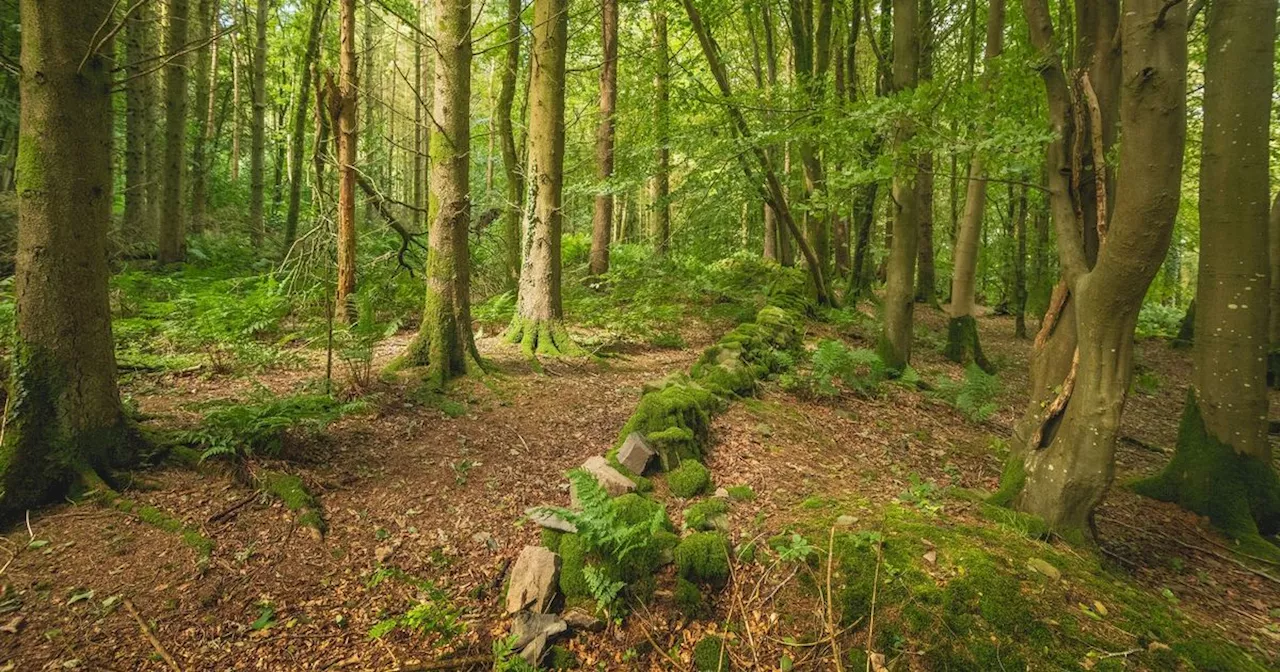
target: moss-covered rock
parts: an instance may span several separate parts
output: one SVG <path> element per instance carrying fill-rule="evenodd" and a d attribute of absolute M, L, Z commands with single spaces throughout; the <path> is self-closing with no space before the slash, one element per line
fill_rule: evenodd
<path fill-rule="evenodd" d="M 694 669 L 698 672 L 728 672 L 731 668 L 730 657 L 724 640 L 718 636 L 708 635 L 699 640 L 695 646 L 693 655 Z"/>
<path fill-rule="evenodd" d="M 616 450 L 630 433 L 638 432 L 645 436 L 659 455 L 663 469 L 668 469 L 686 459 L 699 459 L 702 455 L 709 436 L 711 414 L 720 408 L 721 402 L 714 393 L 697 385 L 676 383 L 646 394 L 641 399 L 635 411 L 622 430 L 612 452 L 616 455 Z"/>
<path fill-rule="evenodd" d="M 559 553 L 561 557 L 561 567 L 559 581 L 560 589 L 566 599 L 590 597 L 590 592 L 584 573 L 588 558 L 586 547 L 580 536 L 576 534 L 566 534 L 561 537 L 559 548 Z"/>
<path fill-rule="evenodd" d="M 678 467 L 667 474 L 668 485 L 673 495 L 687 499 L 706 493 L 711 483 L 709 470 L 700 462 L 690 459 L 681 462 Z"/>
<path fill-rule="evenodd" d="M 546 661 L 547 669 L 556 670 L 568 670 L 580 668 L 580 662 L 576 654 L 564 647 L 559 645 L 555 645 L 550 648 Z"/>
<path fill-rule="evenodd" d="M 729 557 L 730 547 L 725 535 L 717 532 L 697 532 L 683 539 L 675 549 L 674 556 L 679 576 L 688 581 L 719 587 L 726 583 L 730 574 Z"/>
<path fill-rule="evenodd" d="M 695 503 L 684 511 L 684 521 L 687 529 L 708 531 L 723 530 L 727 522 L 725 515 L 728 510 L 728 505 L 723 499 L 713 498 Z"/>

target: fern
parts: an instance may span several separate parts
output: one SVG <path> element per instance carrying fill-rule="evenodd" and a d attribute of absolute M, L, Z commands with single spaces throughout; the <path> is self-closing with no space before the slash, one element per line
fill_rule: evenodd
<path fill-rule="evenodd" d="M 1003 388 L 997 375 L 985 373 L 978 365 L 970 364 L 965 371 L 965 378 L 961 381 L 954 381 L 946 377 L 939 378 L 935 385 L 936 395 L 949 403 L 973 422 L 985 422 L 999 407 L 996 400 Z"/>
<path fill-rule="evenodd" d="M 587 584 L 588 590 L 597 603 L 598 610 L 605 613 L 613 611 L 621 593 L 627 584 L 623 581 L 611 580 L 605 572 L 596 567 L 588 565 L 583 568 L 583 574 Z"/>
<path fill-rule="evenodd" d="M 198 428 L 182 433 L 179 439 L 184 443 L 203 448 L 202 460 L 217 458 L 246 459 L 257 454 L 277 454 L 282 447 L 285 434 L 291 431 L 305 431 L 318 432 L 344 415 L 362 410 L 367 406 L 364 402 L 341 403 L 325 395 L 303 395 L 276 397 L 269 390 L 261 389 L 255 395 L 255 403 L 239 404 L 223 401 L 212 404 Z"/>
<path fill-rule="evenodd" d="M 664 528 L 665 519 L 661 509 L 656 509 L 650 519 L 630 525 L 622 520 L 609 495 L 590 473 L 582 469 L 576 469 L 567 473 L 582 510 L 578 511 L 557 507 L 543 507 L 543 511 L 561 518 L 575 525 L 587 551 L 598 553 L 602 556 L 618 563 L 624 562 L 635 552 L 651 548 L 655 544 L 654 535 Z"/>
<path fill-rule="evenodd" d="M 790 386 L 820 397 L 831 398 L 840 396 L 846 389 L 862 396 L 873 396 L 888 377 L 888 370 L 875 352 L 865 349 L 851 349 L 839 340 L 825 339 L 820 341 L 811 355 L 811 368 L 808 374 L 789 378 Z"/>

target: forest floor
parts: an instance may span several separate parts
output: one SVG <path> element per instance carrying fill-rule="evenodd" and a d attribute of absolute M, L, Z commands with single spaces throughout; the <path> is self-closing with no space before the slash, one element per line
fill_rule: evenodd
<path fill-rule="evenodd" d="M 322 504 L 328 532 L 318 540 L 297 524 L 295 513 L 214 469 L 160 468 L 143 473 L 152 485 L 128 496 L 174 515 L 216 544 L 206 565 L 176 536 L 119 510 L 74 502 L 31 512 L 0 540 L 0 670 L 406 670 L 440 659 L 481 660 L 506 630 L 501 591 L 507 568 L 524 545 L 538 543 L 538 528 L 521 520 L 528 506 L 568 503 L 566 471 L 612 446 L 647 382 L 686 369 L 726 326 L 689 320 L 681 327 L 685 349 L 631 347 L 594 360 L 547 360 L 537 372 L 515 348 L 490 335 L 477 343 L 495 373 L 459 382 L 442 398 L 421 398 L 405 387 L 377 382 L 375 411 L 342 418 L 318 436 L 288 444 L 278 460 L 256 460 L 251 469 L 283 469 L 299 475 Z M 715 418 L 708 466 L 719 486 L 751 486 L 756 499 L 729 511 L 736 542 L 777 533 L 813 512 L 869 526 L 906 501 L 940 529 L 995 528 L 968 491 L 992 492 L 999 482 L 1003 444 L 1024 403 L 1029 342 L 1012 338 L 1012 319 L 990 316 L 979 321 L 985 347 L 1002 372 L 999 409 L 977 424 L 933 396 L 897 386 L 869 398 L 850 394 L 823 401 L 801 398 L 772 383 Z M 1160 468 L 1170 456 L 1191 371 L 1189 353 L 1149 339 L 1138 346 L 1146 388 L 1133 394 L 1125 415 L 1117 483 L 1097 515 L 1103 581 L 1131 585 L 1174 606 L 1184 621 L 1230 640 L 1269 666 L 1280 652 L 1280 567 L 1247 561 L 1204 521 L 1176 507 L 1137 497 L 1119 484 Z M 566 644 L 586 666 L 601 669 L 673 669 L 688 662 L 700 634 L 722 628 L 741 592 L 718 599 L 712 618 L 691 621 L 664 605 L 664 596 L 623 626 L 577 637 Z M 125 389 L 154 424 L 189 427 L 198 420 L 195 401 L 245 397 L 259 384 L 283 395 L 323 371 L 323 357 L 307 351 L 305 365 L 273 369 L 243 378 L 192 372 L 133 376 Z M 751 648 L 754 666 L 775 669 L 784 654 L 797 669 L 832 669 L 826 647 L 784 648 L 821 632 L 822 605 L 784 588 L 786 573 L 741 567 L 735 582 L 769 595 L 752 601 Z M 916 365 L 924 379 L 963 372 L 938 354 L 946 317 L 922 306 Z M 369 637 L 372 626 L 423 598 L 421 579 L 438 614 L 433 628 Z M 1142 634 L 1123 633 L 1134 641 L 1080 662 L 1081 670 L 1101 661 L 1121 663 L 1145 646 Z M 865 334 L 812 323 L 808 339 L 838 336 L 866 347 Z M 890 656 L 888 670 L 930 669 L 909 648 Z M 404 331 L 380 344 L 374 365 L 384 363 L 408 342 Z M 1029 541 L 1034 553 L 1090 554 L 1059 542 Z M 1083 597 L 1079 608 L 1101 621 L 1107 610 Z M 850 632 L 845 647 L 866 647 L 865 634 Z"/>

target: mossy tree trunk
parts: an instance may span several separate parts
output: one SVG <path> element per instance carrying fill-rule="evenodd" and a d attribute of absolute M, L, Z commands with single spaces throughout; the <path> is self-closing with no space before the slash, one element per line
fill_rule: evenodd
<path fill-rule="evenodd" d="M 125 114 L 124 195 L 125 206 L 122 232 L 128 241 L 144 241 L 153 236 L 151 211 L 148 205 L 148 179 L 156 176 L 149 174 L 147 159 L 147 142 L 154 129 L 149 127 L 148 98 L 149 77 L 145 73 L 149 51 L 151 27 L 145 12 L 140 8 L 127 18 L 125 38 L 126 80 L 125 88 L 126 110 Z"/>
<path fill-rule="evenodd" d="M 19 219 L 15 282 L 17 325 L 14 339 L 6 431 L 0 450 L 0 511 L 10 513 L 56 499 L 84 473 L 126 465 L 136 457 L 135 432 L 123 413 L 116 381 L 108 295 L 107 237 L 111 214 L 112 61 L 110 44 L 94 44 L 99 27 L 109 22 L 112 0 L 21 0 L 20 9 L 22 35 L 18 167 Z"/>
<path fill-rule="evenodd" d="M 1104 176 L 1097 174 L 1096 264 L 1089 265 L 1089 244 L 1073 207 L 1070 144 L 1072 118 L 1085 118 L 1096 130 L 1097 104 L 1089 102 L 1087 79 L 1081 84 L 1086 94 L 1073 99 L 1056 46 L 1047 0 L 1024 0 L 1033 42 L 1044 63 L 1042 70 L 1056 139 L 1050 143 L 1050 194 L 1066 293 L 1059 292 L 1060 318 L 1049 317 L 1039 340 L 1044 341 L 1035 366 L 1057 366 L 1061 360 L 1046 361 L 1046 352 L 1060 357 L 1069 352 L 1067 369 L 1051 399 L 1040 409 L 1034 400 L 1020 428 L 1030 436 L 1011 457 L 1009 488 L 1016 509 L 1041 517 L 1052 530 L 1068 536 L 1083 536 L 1093 511 L 1113 480 L 1115 443 L 1132 373 L 1134 327 L 1146 291 L 1165 258 L 1178 206 L 1186 121 L 1186 7 L 1157 0 L 1130 0 L 1122 19 L 1121 81 L 1127 82 L 1119 99 L 1119 122 L 1126 130 L 1126 143 L 1120 154 L 1114 211 L 1107 215 L 1111 189 L 1103 193 Z M 1063 329 L 1075 346 L 1068 351 L 1053 334 Z M 1073 110 L 1073 104 L 1085 105 L 1089 110 Z"/>
<path fill-rule="evenodd" d="M 418 333 L 396 366 L 427 366 L 427 381 L 436 387 L 480 364 L 472 333 L 469 300 L 469 253 L 468 236 L 471 213 L 469 179 L 471 64 L 471 0 L 435 0 L 434 20 L 436 60 L 432 114 L 431 168 L 432 172 L 430 202 L 433 221 L 430 227 L 426 273 L 426 301 Z"/>
<path fill-rule="evenodd" d="M 318 55 L 325 17 L 330 0 L 316 0 L 313 4 L 304 56 L 298 71 L 300 91 L 295 105 L 289 144 L 289 190 L 283 242 L 283 250 L 286 255 L 295 241 L 301 212 L 301 201 L 306 133 L 309 122 L 312 77 L 311 72 Z"/>
<path fill-rule="evenodd" d="M 207 215 L 208 187 L 208 159 L 207 154 L 210 125 L 212 121 L 207 113 L 214 97 L 214 87 L 209 75 L 216 65 L 211 60 L 216 57 L 216 51 L 211 44 L 205 44 L 196 53 L 194 75 L 195 82 L 194 109 L 196 121 L 191 154 L 191 184 L 190 221 L 192 234 L 203 231 Z M 194 41 L 206 43 L 216 27 L 215 22 L 217 3 L 212 0 L 199 0 L 197 4 Z"/>
<path fill-rule="evenodd" d="M 654 80 L 655 116 L 657 134 L 656 169 L 653 181 L 654 212 L 653 232 L 656 250 L 660 254 L 664 254 L 669 250 L 671 232 L 670 225 L 670 104 L 669 100 L 670 56 L 667 25 L 667 14 L 660 9 L 653 12 L 654 48 L 656 67 Z"/>
<path fill-rule="evenodd" d="M 1199 187 L 1200 245 L 1193 380 L 1174 459 L 1161 474 L 1140 484 L 1137 490 L 1205 514 L 1233 537 L 1250 538 L 1280 530 L 1280 484 L 1273 469 L 1268 434 L 1267 354 L 1270 305 L 1261 299 L 1261 288 L 1268 287 L 1269 171 L 1268 143 L 1276 6 L 1274 1 L 1216 0 L 1208 6 L 1203 137 Z"/>
<path fill-rule="evenodd" d="M 338 169 L 339 175 L 337 241 L 337 279 L 335 291 L 335 318 L 344 322 L 350 319 L 350 300 L 356 289 L 356 232 L 355 217 L 357 144 L 358 138 L 357 101 L 357 65 L 355 51 L 355 34 L 356 14 L 355 0 L 341 0 L 338 100 L 333 104 L 337 111 L 336 128 L 338 148 Z"/>
<path fill-rule="evenodd" d="M 1015 246 L 1013 264 L 1013 304 L 1012 311 L 1015 318 L 1015 338 L 1027 338 L 1025 315 L 1028 298 L 1028 292 L 1026 272 L 1027 262 L 1027 230 L 1028 208 L 1027 186 L 1023 185 L 1019 190 L 1017 212 L 1014 223 Z"/>
<path fill-rule="evenodd" d="M 517 83 L 521 62 L 520 52 L 522 36 L 522 0 L 507 0 L 507 23 L 505 51 L 501 74 L 501 84 L 497 104 L 497 124 L 504 171 L 506 178 L 506 199 L 503 232 L 508 286 L 515 287 L 518 283 L 521 266 L 521 219 L 523 210 L 524 180 L 521 171 L 521 158 L 516 142 L 512 119 Z"/>
<path fill-rule="evenodd" d="M 914 284 L 919 242 L 919 203 L 916 192 L 918 160 L 908 160 L 907 165 L 899 167 L 893 178 L 892 197 L 894 212 L 892 227 L 892 242 L 886 267 L 886 281 L 884 297 L 884 325 L 878 348 L 881 358 L 889 369 L 901 370 L 910 362 L 913 336 Z M 919 60 L 918 37 L 918 0 L 893 0 L 893 85 L 896 92 L 915 88 Z M 894 144 L 899 149 L 909 145 L 915 132 L 909 120 L 901 120 L 895 132 Z"/>
<path fill-rule="evenodd" d="M 165 69 L 165 142 L 163 180 L 163 191 L 161 195 L 158 262 L 163 265 L 181 261 L 185 255 L 185 219 L 182 199 L 184 195 L 184 179 L 186 171 L 187 71 L 188 54 L 180 54 L 188 43 L 189 15 L 189 0 L 170 0 L 168 5 L 166 53 L 172 54 L 170 63 Z"/>
<path fill-rule="evenodd" d="M 265 157 L 266 87 L 267 24 L 269 0 L 257 0 L 255 19 L 255 43 L 251 73 L 252 81 L 252 117 L 251 124 L 249 230 L 251 241 L 256 248 L 261 244 L 265 231 L 264 211 L 265 193 Z"/>
<path fill-rule="evenodd" d="M 613 208 L 613 196 L 607 182 L 612 178 L 614 167 L 615 112 L 617 96 L 618 22 L 617 0 L 602 0 L 602 46 L 603 60 L 599 83 L 600 105 L 600 116 L 596 139 L 597 177 L 602 184 L 600 193 L 596 194 L 594 201 L 592 246 L 590 251 L 589 272 L 593 275 L 601 275 L 608 271 Z"/>
<path fill-rule="evenodd" d="M 535 0 L 532 52 L 528 157 L 526 176 L 528 183 L 522 227 L 522 264 L 516 312 L 506 334 L 508 340 L 520 344 L 527 355 L 581 354 L 581 350 L 571 339 L 564 325 L 561 292 L 561 252 L 563 172 L 565 137 L 564 117 L 565 101 L 565 68 L 568 33 L 568 0 Z"/>
<path fill-rule="evenodd" d="M 983 157 L 976 150 L 971 157 L 963 215 L 958 228 L 955 246 L 947 346 L 943 353 L 953 361 L 961 363 L 972 361 L 989 373 L 993 368 L 982 354 L 975 316 L 976 276 L 980 238 L 986 203 L 987 184 Z M 1005 20 L 1005 0 L 991 0 L 988 13 L 985 55 L 985 68 L 980 86 L 984 92 L 988 92 L 996 74 L 994 68 L 1002 51 Z"/>
<path fill-rule="evenodd" d="M 826 178 L 818 148 L 811 136 L 817 133 L 822 121 L 821 112 L 826 90 L 826 79 L 830 63 L 833 4 L 832 0 L 819 0 L 816 14 L 813 0 L 789 0 L 789 25 L 792 47 L 793 69 L 796 82 L 812 112 L 808 122 L 811 132 L 798 140 L 797 147 L 803 172 L 805 198 L 808 205 L 804 217 L 804 234 L 824 277 L 830 277 L 830 259 L 831 253 L 829 213 L 820 205 L 824 197 Z"/>

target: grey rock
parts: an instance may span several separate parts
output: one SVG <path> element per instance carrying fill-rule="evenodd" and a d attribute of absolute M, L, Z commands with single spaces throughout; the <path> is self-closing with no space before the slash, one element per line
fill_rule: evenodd
<path fill-rule="evenodd" d="M 728 499 L 730 495 L 727 489 L 723 487 L 720 487 L 715 490 L 713 497 L 721 499 Z"/>
<path fill-rule="evenodd" d="M 526 510 L 526 515 L 529 520 L 542 527 L 568 533 L 576 533 L 577 529 L 574 524 L 566 520 L 543 508 L 537 507 L 533 507 Z"/>
<path fill-rule="evenodd" d="M 636 489 L 636 484 L 611 466 L 603 456 L 592 456 L 583 464 L 583 468 L 593 476 L 609 495 L 615 497 L 632 492 Z"/>
<path fill-rule="evenodd" d="M 851 527 L 855 525 L 858 520 L 856 517 L 846 514 L 838 517 L 835 522 L 835 525 L 841 527 Z"/>
<path fill-rule="evenodd" d="M 643 435 L 638 432 L 632 432 L 627 437 L 617 454 L 618 463 L 636 475 L 642 475 L 649 463 L 657 453 L 647 442 Z"/>
<path fill-rule="evenodd" d="M 568 627 L 566 621 L 553 614 L 543 614 L 526 611 L 520 611 L 513 616 L 510 633 L 515 636 L 514 649 L 523 649 L 528 645 L 541 637 L 549 639 L 566 631 Z"/>
<path fill-rule="evenodd" d="M 540 667 L 541 661 L 545 655 L 548 643 L 548 637 L 545 635 L 540 635 L 520 650 L 519 656 L 526 662 L 536 668 Z"/>
<path fill-rule="evenodd" d="M 512 568 L 506 602 L 507 613 L 516 613 L 526 609 L 538 613 L 545 612 L 555 596 L 560 566 L 560 557 L 549 549 L 539 546 L 525 546 Z"/>
<path fill-rule="evenodd" d="M 579 609 L 572 609 L 563 614 L 563 619 L 569 628 L 575 631 L 584 632 L 597 632 L 603 630 L 604 624 L 601 620 L 590 614 Z"/>

